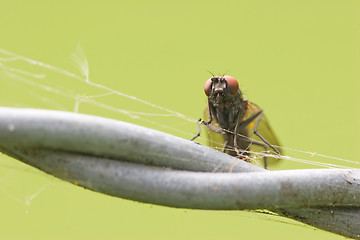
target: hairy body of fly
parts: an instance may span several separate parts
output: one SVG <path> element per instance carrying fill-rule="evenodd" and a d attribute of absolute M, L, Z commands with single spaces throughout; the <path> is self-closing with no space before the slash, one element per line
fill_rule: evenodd
<path fill-rule="evenodd" d="M 208 97 L 208 106 L 205 112 L 205 124 L 210 131 L 208 132 L 210 145 L 215 148 L 221 150 L 230 155 L 238 157 L 244 160 L 249 161 L 250 152 L 261 152 L 265 150 L 273 149 L 276 154 L 281 153 L 271 145 L 279 146 L 279 142 L 270 127 L 265 117 L 263 116 L 262 111 L 258 106 L 243 98 L 242 94 L 235 79 L 230 76 L 214 76 L 207 81 L 205 85 L 205 92 Z M 269 162 L 273 162 L 277 159 L 271 158 Z M 258 137 L 255 133 L 260 134 L 262 135 Z M 260 153 L 258 158 L 262 158 Z M 263 164 L 266 166 L 266 162 Z"/>

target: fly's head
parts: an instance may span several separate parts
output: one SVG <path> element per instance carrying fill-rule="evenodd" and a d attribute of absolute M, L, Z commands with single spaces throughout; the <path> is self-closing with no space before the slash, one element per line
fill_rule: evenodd
<path fill-rule="evenodd" d="M 239 89 L 239 85 L 236 79 L 230 76 L 212 76 L 205 84 L 204 90 L 206 95 L 208 96 L 209 108 L 210 113 L 220 125 L 223 128 L 230 129 L 236 125 L 236 122 L 239 116 L 239 114 L 244 115 L 244 101 L 242 97 L 241 91 Z"/>
<path fill-rule="evenodd" d="M 205 83 L 205 85 L 204 90 L 206 95 L 207 95 L 210 102 L 216 107 L 226 103 L 231 102 L 239 96 L 241 97 L 241 94 L 239 90 L 239 86 L 237 80 L 234 78 L 230 76 L 215 76 L 211 78 Z"/>

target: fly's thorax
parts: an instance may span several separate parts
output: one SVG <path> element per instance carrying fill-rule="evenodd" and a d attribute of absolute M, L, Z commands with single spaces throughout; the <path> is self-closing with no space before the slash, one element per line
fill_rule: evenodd
<path fill-rule="evenodd" d="M 208 97 L 208 99 L 214 106 L 218 107 L 222 107 L 222 105 L 225 105 L 232 102 L 233 101 L 238 97 L 236 95 L 228 94 L 224 92 L 218 92 L 220 93 L 213 94 Z"/>
<path fill-rule="evenodd" d="M 233 94 L 221 95 L 221 94 L 209 96 L 208 98 L 210 110 L 212 115 L 221 128 L 232 131 L 235 127 L 239 119 L 242 119 L 244 115 L 246 110 L 245 103 L 243 99 L 239 90 L 237 94 L 231 95 Z"/>

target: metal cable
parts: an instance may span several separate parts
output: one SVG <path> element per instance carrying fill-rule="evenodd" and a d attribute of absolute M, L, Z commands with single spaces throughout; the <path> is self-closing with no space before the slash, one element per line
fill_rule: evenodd
<path fill-rule="evenodd" d="M 360 238 L 360 169 L 324 169 L 268 171 L 199 144 L 154 130 L 127 123 L 99 117 L 58 111 L 10 108 L 0 107 L 0 151 L 62 179 L 101 193 L 128 199 L 173 207 L 220 210 L 268 209 L 281 215 L 295 219 L 322 229 L 353 238 Z"/>

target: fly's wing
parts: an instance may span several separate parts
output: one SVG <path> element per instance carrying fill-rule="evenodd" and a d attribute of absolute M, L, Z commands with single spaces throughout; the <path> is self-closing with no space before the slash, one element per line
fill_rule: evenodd
<path fill-rule="evenodd" d="M 282 154 L 280 149 L 275 146 L 280 146 L 280 144 L 276 136 L 272 130 L 264 114 L 262 116 L 259 122 L 257 132 L 269 143 L 273 146 Z M 244 121 L 257 113 L 261 110 L 258 106 L 248 101 L 247 110 L 243 119 L 243 121 Z M 255 118 L 252 122 L 250 122 L 246 128 L 250 138 L 256 140 L 257 142 L 264 143 L 259 137 L 254 134 L 254 129 L 256 122 L 259 118 Z M 265 150 L 264 146 L 255 145 L 257 144 L 253 144 L 250 146 L 250 150 L 254 152 L 261 152 Z M 267 158 L 268 164 L 272 164 L 277 162 L 280 160 L 273 158 Z M 272 149 L 265 144 L 262 145 L 266 145 L 266 150 L 271 150 L 271 152 L 275 152 Z"/>

